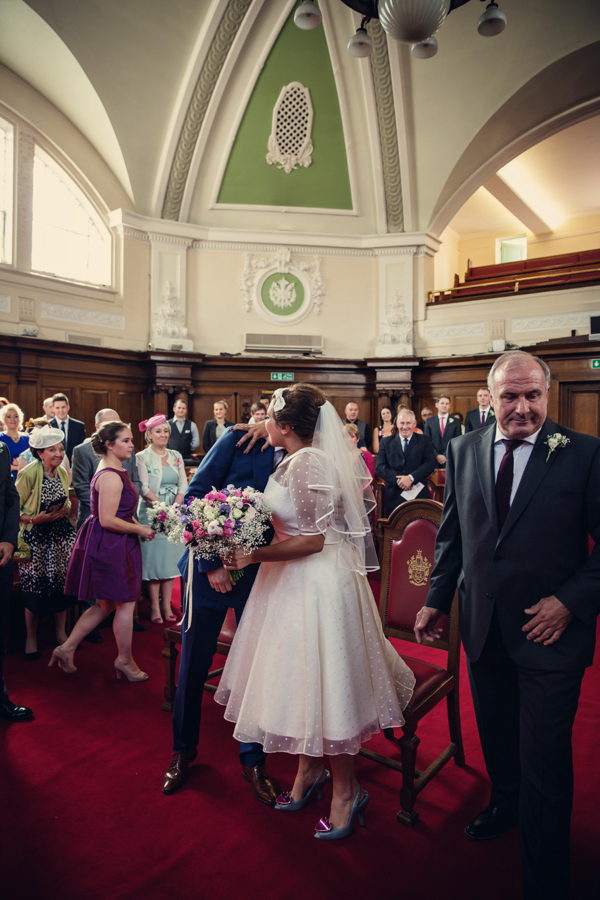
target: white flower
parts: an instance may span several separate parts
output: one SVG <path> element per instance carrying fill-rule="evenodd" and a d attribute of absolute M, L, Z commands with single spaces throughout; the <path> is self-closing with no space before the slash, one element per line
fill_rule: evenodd
<path fill-rule="evenodd" d="M 548 447 L 548 453 L 545 461 L 548 462 L 552 453 L 557 449 L 565 448 L 570 441 L 564 434 L 558 432 L 547 437 L 545 443 Z"/>
<path fill-rule="evenodd" d="M 236 507 L 231 510 L 231 514 L 233 518 L 238 519 L 242 518 L 243 513 L 242 513 L 241 509 L 240 509 Z"/>
<path fill-rule="evenodd" d="M 202 510 L 203 518 L 209 521 L 216 519 L 218 513 L 213 507 L 207 506 Z"/>
<path fill-rule="evenodd" d="M 217 522 L 213 521 L 209 523 L 207 530 L 208 534 L 215 535 L 223 535 L 223 529 Z"/>

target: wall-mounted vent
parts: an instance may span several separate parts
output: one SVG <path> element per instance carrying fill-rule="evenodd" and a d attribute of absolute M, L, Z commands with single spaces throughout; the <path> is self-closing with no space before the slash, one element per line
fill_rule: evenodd
<path fill-rule="evenodd" d="M 99 337 L 79 335 L 77 334 L 68 334 L 67 337 L 68 342 L 78 344 L 93 346 L 102 346 L 102 339 Z"/>
<path fill-rule="evenodd" d="M 293 335 L 253 333 L 245 333 L 245 352 L 258 353 L 289 354 L 323 354 L 324 350 L 323 343 L 323 337 L 318 335 Z"/>

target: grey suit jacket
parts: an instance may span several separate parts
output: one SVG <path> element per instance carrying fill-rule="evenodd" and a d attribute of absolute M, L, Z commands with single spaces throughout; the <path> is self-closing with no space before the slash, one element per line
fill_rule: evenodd
<path fill-rule="evenodd" d="M 100 461 L 101 457 L 95 454 L 92 448 L 89 438 L 74 448 L 72 464 L 72 484 L 79 501 L 77 524 L 78 529 L 90 514 L 90 484 Z M 134 452 L 130 458 L 126 460 L 123 465 L 139 494 L 140 484 Z"/>
<path fill-rule="evenodd" d="M 558 426 L 548 418 L 540 431 L 502 530 L 499 528 L 495 495 L 494 454 L 495 423 L 450 442 L 448 449 L 444 509 L 436 543 L 435 559 L 426 606 L 448 612 L 458 582 L 461 633 L 467 654 L 473 662 L 480 658 L 495 606 L 505 646 L 515 662 L 530 669 L 561 670 L 578 668 L 592 664 L 595 642 L 596 620 L 600 607 L 600 439 Z M 532 618 L 523 611 L 543 598 L 554 594 L 575 616 L 558 641 L 548 647 L 528 640 L 521 627 Z M 547 436 L 560 431 L 570 442 L 548 455 Z M 597 544 L 588 556 L 588 534 Z"/>

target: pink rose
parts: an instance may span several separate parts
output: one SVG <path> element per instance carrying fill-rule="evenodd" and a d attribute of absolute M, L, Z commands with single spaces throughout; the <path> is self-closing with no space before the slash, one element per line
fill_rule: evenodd
<path fill-rule="evenodd" d="M 190 532 L 186 531 L 183 532 L 183 537 L 185 542 L 188 543 L 193 540 L 193 536 Z"/>

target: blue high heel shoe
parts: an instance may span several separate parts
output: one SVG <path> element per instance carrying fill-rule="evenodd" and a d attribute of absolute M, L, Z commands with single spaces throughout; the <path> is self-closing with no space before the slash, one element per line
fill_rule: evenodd
<path fill-rule="evenodd" d="M 348 822 L 346 826 L 342 828 L 333 827 L 326 817 L 321 818 L 315 828 L 314 837 L 321 840 L 333 840 L 346 838 L 352 834 L 354 827 L 354 820 L 358 814 L 360 823 L 364 827 L 364 811 L 369 801 L 369 795 L 366 791 L 359 803 L 361 791 L 360 786 L 357 791 Z"/>
<path fill-rule="evenodd" d="M 282 811 L 296 811 L 305 807 L 316 787 L 317 791 L 317 796 L 320 801 L 322 797 L 323 787 L 332 779 L 329 771 L 322 767 L 315 781 L 299 801 L 293 801 L 289 792 L 285 791 L 277 797 L 277 801 L 274 809 Z M 322 778 L 323 774 L 326 777 Z"/>

